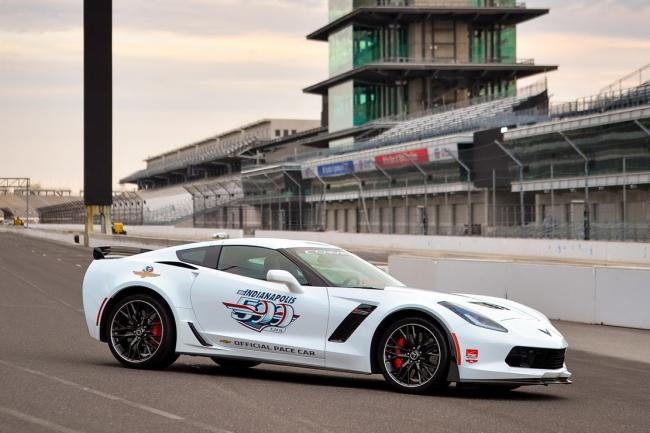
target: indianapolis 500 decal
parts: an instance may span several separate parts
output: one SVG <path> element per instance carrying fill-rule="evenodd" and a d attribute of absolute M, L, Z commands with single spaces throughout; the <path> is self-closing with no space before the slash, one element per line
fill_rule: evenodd
<path fill-rule="evenodd" d="M 264 330 L 281 333 L 294 321 L 300 317 L 296 314 L 292 305 L 295 301 L 295 297 L 280 295 L 252 290 L 241 290 L 236 293 L 243 296 L 235 303 L 226 302 L 222 303 L 231 311 L 231 317 L 244 326 L 255 331 L 260 332 Z"/>

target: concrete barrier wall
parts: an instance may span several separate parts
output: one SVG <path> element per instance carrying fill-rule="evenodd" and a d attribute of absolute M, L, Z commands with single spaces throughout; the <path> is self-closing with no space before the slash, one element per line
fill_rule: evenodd
<path fill-rule="evenodd" d="M 205 228 L 178 227 L 163 225 L 129 225 L 125 227 L 129 236 L 138 237 L 145 237 L 176 240 L 197 241 L 212 239 L 212 234 L 224 232 L 228 234 L 229 238 L 243 238 L 243 230 L 239 229 Z M 33 224 L 32 228 L 36 230 L 44 230 L 58 232 L 83 233 L 85 226 L 78 224 Z M 100 227 L 98 224 L 94 226 L 95 233 L 100 233 Z"/>
<path fill-rule="evenodd" d="M 389 272 L 408 286 L 451 293 L 469 293 L 493 296 L 511 299 L 541 311 L 550 318 L 587 323 L 650 329 L 650 269 L 611 267 L 516 263 L 507 261 L 432 259 L 399 255 L 391 255 L 389 259 Z"/>
<path fill-rule="evenodd" d="M 650 271 L 641 269 L 601 268 L 596 268 L 595 288 L 596 292 L 595 323 L 609 323 L 623 326 L 650 329 Z"/>
<path fill-rule="evenodd" d="M 297 232 L 256 230 L 255 237 L 284 238 L 325 242 L 348 248 L 353 247 L 366 247 L 397 251 L 401 250 L 420 251 L 466 252 L 485 255 L 522 256 L 561 260 L 580 260 L 610 262 L 641 263 L 650 263 L 650 244 L 646 243 L 585 241 L 546 239 L 523 239 L 443 236 L 428 236 L 344 233 L 334 231 L 320 232 Z"/>

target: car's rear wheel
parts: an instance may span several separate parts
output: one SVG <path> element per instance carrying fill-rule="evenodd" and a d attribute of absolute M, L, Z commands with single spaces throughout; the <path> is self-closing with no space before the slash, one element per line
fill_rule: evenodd
<path fill-rule="evenodd" d="M 135 294 L 126 297 L 115 304 L 110 313 L 107 325 L 108 345 L 113 355 L 119 362 L 128 367 L 146 369 L 157 369 L 164 368 L 172 364 L 179 356 L 175 353 L 176 337 L 176 331 L 173 318 L 167 306 L 157 298 L 146 294 Z"/>
<path fill-rule="evenodd" d="M 378 344 L 378 363 L 386 381 L 394 388 L 402 392 L 411 393 L 422 393 L 426 391 L 439 389 L 448 385 L 447 376 L 449 365 L 449 351 L 443 334 L 438 326 L 427 320 L 420 318 L 407 318 L 398 321 L 386 329 Z"/>
<path fill-rule="evenodd" d="M 224 369 L 233 371 L 244 370 L 254 367 L 260 364 L 260 362 L 254 361 L 234 359 L 229 359 L 218 357 L 210 357 L 213 361 Z"/>

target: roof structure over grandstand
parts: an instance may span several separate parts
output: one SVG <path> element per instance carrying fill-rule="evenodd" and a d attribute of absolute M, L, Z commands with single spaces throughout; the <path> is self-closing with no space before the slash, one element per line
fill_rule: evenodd
<path fill-rule="evenodd" d="M 305 93 L 326 94 L 331 87 L 349 80 L 355 80 L 380 84 L 392 83 L 396 80 L 403 79 L 423 78 L 434 75 L 437 80 L 451 80 L 455 81 L 461 78 L 466 82 L 479 81 L 520 79 L 541 73 L 557 70 L 557 66 L 543 65 L 536 65 L 532 59 L 516 59 L 511 62 L 499 61 L 481 63 L 483 62 L 457 61 L 452 59 L 439 61 L 405 57 L 381 58 L 380 59 L 329 78 L 304 89 Z"/>
<path fill-rule="evenodd" d="M 504 7 L 492 2 L 488 5 L 482 6 L 477 2 L 471 3 L 464 1 L 418 1 L 384 2 L 374 1 L 356 1 L 357 7 L 346 14 L 330 22 L 307 36 L 311 40 L 327 41 L 328 36 L 342 29 L 351 24 L 374 26 L 384 25 L 398 21 L 405 22 L 417 22 L 424 15 L 447 19 L 471 20 L 479 24 L 487 24 L 498 21 L 505 25 L 514 25 L 547 14 L 550 10 L 538 8 L 526 8 L 524 3 L 513 3 L 506 1 Z"/>
<path fill-rule="evenodd" d="M 137 183 L 140 188 L 156 187 L 185 182 L 189 180 L 227 174 L 238 171 L 245 154 L 261 143 L 277 140 L 311 130 L 320 126 L 320 122 L 314 120 L 298 119 L 262 119 L 199 141 L 146 159 L 147 167 L 120 180 L 120 183 Z"/>

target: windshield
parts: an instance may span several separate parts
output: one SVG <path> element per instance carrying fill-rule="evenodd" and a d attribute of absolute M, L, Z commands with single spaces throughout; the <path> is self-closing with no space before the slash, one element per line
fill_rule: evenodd
<path fill-rule="evenodd" d="M 403 286 L 403 284 L 375 266 L 344 250 L 336 248 L 302 247 L 288 249 L 289 252 L 297 257 L 310 268 L 324 279 L 331 285 L 337 287 L 364 288 L 384 288 L 388 286 Z"/>

